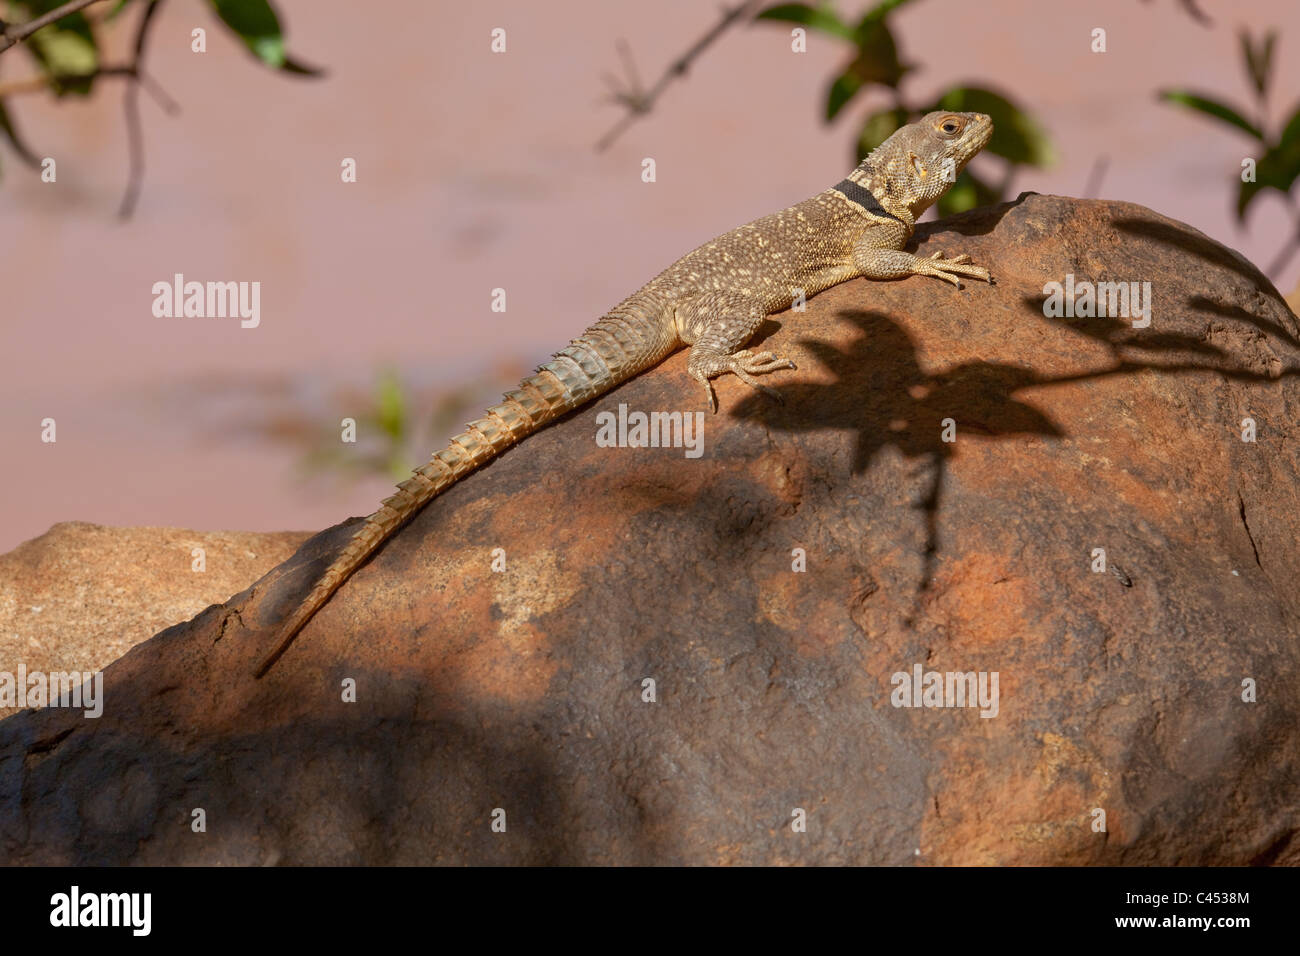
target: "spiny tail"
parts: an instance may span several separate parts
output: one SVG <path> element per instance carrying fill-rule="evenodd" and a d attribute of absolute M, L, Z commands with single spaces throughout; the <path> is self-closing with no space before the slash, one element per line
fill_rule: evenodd
<path fill-rule="evenodd" d="M 603 318 L 507 395 L 503 402 L 488 409 L 484 417 L 474 421 L 399 486 L 397 493 L 386 499 L 378 511 L 370 515 L 300 605 L 278 630 L 274 649 L 258 666 L 253 676 L 261 678 L 288 648 L 300 630 L 347 580 L 389 538 L 433 498 L 549 422 L 582 405 L 663 358 L 674 347 L 667 340 L 649 341 L 644 323 L 613 315 Z"/>

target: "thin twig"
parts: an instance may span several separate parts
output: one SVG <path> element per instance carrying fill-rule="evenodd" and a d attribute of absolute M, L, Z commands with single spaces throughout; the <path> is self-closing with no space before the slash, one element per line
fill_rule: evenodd
<path fill-rule="evenodd" d="M 120 219 L 129 219 L 133 213 L 141 191 L 145 166 L 144 161 L 144 142 L 139 107 L 140 80 L 147 36 L 155 14 L 162 5 L 163 0 L 150 0 L 145 8 L 138 27 L 134 44 L 133 74 L 126 89 L 123 102 L 128 138 L 129 164 L 128 182 L 118 213 Z"/>
<path fill-rule="evenodd" d="M 152 96 L 161 109 L 170 115 L 177 115 L 180 111 L 180 106 L 158 83 L 153 77 L 129 65 L 101 67 L 91 73 L 57 77 L 58 80 L 95 80 L 103 78 L 124 77 L 137 79 L 145 90 Z M 17 95 L 45 91 L 55 91 L 51 77 L 37 76 L 0 85 L 0 99 L 10 95 Z"/>
<path fill-rule="evenodd" d="M 19 95 L 38 91 L 49 88 L 49 78 L 38 76 L 8 83 L 0 84 L 0 99 L 13 95 Z"/>
<path fill-rule="evenodd" d="M 1202 26 L 1209 27 L 1213 25 L 1212 19 L 1199 9 L 1196 4 L 1197 0 L 1178 0 L 1179 5 L 1181 5 L 1190 17 L 1200 23 Z M 1143 2 L 1149 3 L 1151 0 L 1143 0 Z"/>
<path fill-rule="evenodd" d="M 649 114 L 658 98 L 672 81 L 685 75 L 694 61 L 729 28 L 755 11 L 763 0 L 745 0 L 733 7 L 724 9 L 721 19 L 685 52 L 674 60 L 649 90 L 642 89 L 628 50 L 625 43 L 620 42 L 619 52 L 624 61 L 627 86 L 620 91 L 616 86 L 610 99 L 624 107 L 628 111 L 596 144 L 596 151 L 605 151 L 619 135 L 640 117 Z"/>
<path fill-rule="evenodd" d="M 132 66 L 136 79 L 149 92 L 164 111 L 170 115 L 176 115 L 180 110 L 179 104 L 165 92 L 162 88 L 143 68 L 146 38 L 151 25 L 152 19 L 164 0 L 148 0 L 148 4 L 137 32 L 134 45 L 134 57 Z"/>
<path fill-rule="evenodd" d="M 1106 155 L 1100 155 L 1095 161 L 1082 191 L 1081 198 L 1089 199 L 1098 198 L 1102 182 L 1108 170 L 1110 158 Z"/>
<path fill-rule="evenodd" d="M 181 110 L 179 103 L 168 94 L 152 76 L 142 71 L 137 71 L 137 77 L 141 85 L 154 99 L 161 109 L 169 115 L 174 116 L 179 114 Z"/>
<path fill-rule="evenodd" d="M 1196 0 L 1181 0 L 1181 4 L 1191 17 L 1199 22 L 1204 26 L 1211 26 L 1213 22 L 1209 16 L 1207 15 L 1196 6 Z"/>
<path fill-rule="evenodd" d="M 105 77 L 134 77 L 136 73 L 135 69 L 129 65 L 101 67 L 90 73 L 54 77 L 44 76 L 36 76 L 0 85 L 0 98 L 12 95 L 18 95 L 49 90 L 54 91 L 54 83 L 58 81 L 93 80 Z"/>
<path fill-rule="evenodd" d="M 144 145 L 139 106 L 139 86 L 137 82 L 130 82 L 126 88 L 123 101 L 128 140 L 129 171 L 127 185 L 118 212 L 119 219 L 129 219 L 133 213 L 141 191 L 144 171 Z"/>
<path fill-rule="evenodd" d="M 99 0 L 70 0 L 70 1 L 32 20 L 20 24 L 6 25 L 0 37 L 0 53 L 21 42 L 41 28 L 80 10 Z"/>

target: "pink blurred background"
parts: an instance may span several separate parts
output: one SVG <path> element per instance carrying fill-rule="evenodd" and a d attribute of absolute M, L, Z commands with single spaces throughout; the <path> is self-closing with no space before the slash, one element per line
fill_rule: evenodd
<path fill-rule="evenodd" d="M 0 307 L 0 551 L 65 520 L 210 529 L 319 529 L 373 509 L 392 486 L 388 477 L 304 479 L 301 444 L 264 434 L 294 415 L 335 431 L 340 416 L 365 412 L 338 405 L 340 388 L 364 396 L 385 364 L 422 393 L 477 382 L 494 395 L 679 255 L 726 229 L 819 192 L 848 172 L 857 122 L 887 101 L 873 93 L 828 126 L 820 120 L 826 84 L 846 57 L 846 47 L 814 33 L 805 55 L 791 54 L 787 26 L 763 24 L 732 30 L 605 154 L 592 146 L 621 114 L 600 102 L 603 72 L 620 72 L 615 40 L 628 39 L 643 77 L 651 78 L 717 20 L 719 5 L 691 0 L 568 0 L 456 3 L 279 0 L 291 54 L 329 71 L 323 80 L 288 79 L 257 64 L 197 0 L 172 0 L 161 13 L 151 41 L 148 69 L 184 109 L 170 118 L 143 96 L 147 164 L 143 196 L 132 222 L 114 217 L 127 172 L 120 81 L 104 80 L 90 100 L 56 103 L 44 94 L 11 98 L 10 108 L 36 152 L 58 160 L 58 183 L 45 184 L 1 146 Z M 1007 92 L 1048 130 L 1060 160 L 1051 170 L 1021 172 L 1011 188 L 1080 196 L 1099 157 L 1110 160 L 1097 194 L 1143 204 L 1194 226 L 1267 267 L 1295 227 L 1283 196 L 1271 191 L 1256 201 L 1244 232 L 1233 218 L 1234 180 L 1249 141 L 1154 96 L 1163 87 L 1194 87 L 1245 107 L 1253 103 L 1237 49 L 1236 28 L 1279 27 L 1270 123 L 1295 110 L 1300 82 L 1300 6 L 1293 0 L 1200 3 L 1214 23 L 1201 26 L 1174 1 L 920 0 L 892 16 L 904 60 L 921 66 L 903 85 L 912 102 L 967 80 Z M 151 286 L 180 272 L 195 280 L 261 281 L 261 327 L 242 330 L 237 319 L 155 319 Z M 26 55 L 16 50 L 0 56 L 0 83 L 31 75 Z M 1274 281 L 1285 295 L 1300 283 L 1300 255 Z M 1088 52 L 1092 28 L 1107 29 L 1109 53 Z M 190 30 L 208 28 L 208 53 L 190 53 Z M 489 53 L 489 31 L 507 29 L 508 53 Z M 357 159 L 359 183 L 340 183 L 342 158 Z M 491 289 L 507 288 L 508 312 L 489 311 Z M 642 157 L 656 158 L 658 183 L 640 182 Z M 40 421 L 57 419 L 58 443 L 40 442 Z M 110 31 L 109 48 L 121 51 L 132 26 Z M 869 4 L 840 2 L 854 14 Z M 427 421 L 428 402 L 411 410 Z"/>

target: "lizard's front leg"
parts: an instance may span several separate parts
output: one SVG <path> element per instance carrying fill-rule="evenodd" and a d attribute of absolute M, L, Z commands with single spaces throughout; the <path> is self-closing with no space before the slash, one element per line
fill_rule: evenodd
<path fill-rule="evenodd" d="M 887 279 L 900 278 L 911 275 L 930 275 L 952 282 L 959 290 L 962 285 L 957 275 L 964 275 L 992 283 L 992 279 L 987 269 L 971 264 L 969 256 L 961 255 L 946 259 L 938 251 L 926 259 L 901 250 L 874 246 L 864 237 L 854 248 L 853 256 L 854 264 L 862 276 L 873 279 Z"/>
<path fill-rule="evenodd" d="M 705 387 L 711 411 L 717 412 L 717 402 L 711 379 L 729 371 L 746 383 L 781 402 L 780 393 L 758 382 L 753 376 L 785 368 L 795 369 L 795 362 L 770 352 L 755 353 L 743 347 L 762 323 L 766 313 L 759 302 L 740 293 L 712 292 L 692 297 L 676 306 L 675 319 L 681 341 L 692 346 L 688 360 L 688 373 Z"/>

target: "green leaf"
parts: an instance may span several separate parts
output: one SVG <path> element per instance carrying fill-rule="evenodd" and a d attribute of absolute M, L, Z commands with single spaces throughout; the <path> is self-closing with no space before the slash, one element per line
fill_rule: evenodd
<path fill-rule="evenodd" d="M 384 433 L 392 439 L 400 441 L 406 430 L 406 404 L 400 380 L 396 373 L 390 370 L 382 374 L 377 386 L 377 422 Z"/>
<path fill-rule="evenodd" d="M 760 12 L 755 19 L 796 23 L 818 31 L 850 40 L 854 39 L 854 31 L 840 20 L 835 11 L 828 4 L 814 7 L 804 3 L 785 3 L 775 5 Z"/>
<path fill-rule="evenodd" d="M 957 180 L 938 202 L 938 214 L 943 217 L 1000 201 L 1002 197 L 1001 193 L 967 169 L 957 176 Z"/>
<path fill-rule="evenodd" d="M 41 169 L 41 159 L 21 138 L 17 132 L 8 113 L 5 103 L 0 99 L 0 130 L 8 140 L 17 155 L 26 163 L 36 169 Z"/>
<path fill-rule="evenodd" d="M 245 44 L 259 59 L 272 68 L 281 69 L 286 61 L 285 45 L 278 16 L 268 0 L 209 0 L 218 16 Z"/>
<path fill-rule="evenodd" d="M 828 122 L 834 118 L 852 98 L 859 92 L 863 85 L 862 81 L 850 70 L 837 77 L 832 83 L 828 91 L 825 118 Z"/>
<path fill-rule="evenodd" d="M 879 84 L 895 89 L 902 76 L 912 68 L 900 62 L 892 35 L 884 23 L 876 23 L 865 33 L 857 37 L 858 50 L 855 58 L 832 83 L 828 91 L 826 107 L 826 121 L 832 120 L 856 94 L 870 84 Z"/>
<path fill-rule="evenodd" d="M 248 42 L 250 48 L 258 58 L 268 65 L 278 69 L 284 65 L 286 58 L 286 54 L 282 37 L 259 36 L 251 38 Z"/>
<path fill-rule="evenodd" d="M 1242 130 L 1262 142 L 1264 138 L 1262 132 L 1233 109 L 1207 97 L 1181 90 L 1165 90 L 1158 93 L 1159 98 L 1196 110 Z"/>
<path fill-rule="evenodd" d="M 911 0 L 883 0 L 866 12 L 858 24 L 857 30 L 861 32 L 869 28 L 870 24 L 881 22 L 890 13 Z"/>
<path fill-rule="evenodd" d="M 89 22 L 82 13 L 77 12 L 64 17 L 35 32 L 24 45 L 41 70 L 49 79 L 51 88 L 59 96 L 69 93 L 86 94 L 91 90 L 93 75 L 100 65 L 96 41 Z M 49 12 L 61 5 L 62 0 L 26 0 L 21 3 L 11 3 L 10 8 L 26 15 L 22 19 L 30 20 Z"/>
<path fill-rule="evenodd" d="M 1285 148 L 1296 142 L 1300 142 L 1300 105 L 1298 105 L 1282 132 L 1279 141 L 1279 146 Z"/>
<path fill-rule="evenodd" d="M 1046 132 L 1030 117 L 1004 96 L 986 88 L 962 87 L 945 92 L 933 109 L 957 112 L 980 112 L 989 115 L 993 121 L 994 130 L 986 151 L 1014 162 L 1044 168 L 1055 162 L 1055 153 Z"/>
<path fill-rule="evenodd" d="M 322 68 L 310 66 L 287 55 L 281 68 L 283 72 L 312 77 L 319 77 L 325 75 L 325 71 Z"/>
<path fill-rule="evenodd" d="M 57 77 L 70 77 L 85 76 L 94 72 L 98 64 L 97 50 L 93 41 L 73 31 L 60 29 L 57 24 L 51 24 L 33 33 L 28 42 L 38 48 L 43 64 L 50 73 Z"/>
<path fill-rule="evenodd" d="M 857 45 L 857 56 L 849 68 L 865 83 L 879 83 L 895 89 L 901 79 L 912 67 L 900 62 L 896 43 L 887 25 L 880 21 L 864 19 L 855 33 L 855 41 Z"/>
<path fill-rule="evenodd" d="M 1248 72 L 1258 94 L 1261 98 L 1265 97 L 1271 70 L 1271 61 L 1277 35 L 1277 30 L 1270 30 L 1261 40 L 1258 48 L 1255 47 L 1247 30 L 1243 29 L 1238 34 Z"/>
<path fill-rule="evenodd" d="M 909 113 L 901 107 L 896 107 L 879 111 L 868 116 L 859 134 L 857 145 L 857 161 L 859 162 L 909 120 Z"/>
<path fill-rule="evenodd" d="M 1293 134 L 1287 141 L 1268 150 L 1259 160 L 1256 166 L 1256 182 L 1242 182 L 1239 189 L 1236 212 L 1239 220 L 1244 220 L 1245 212 L 1253 200 L 1263 189 L 1272 188 L 1288 195 L 1300 176 L 1300 136 L 1291 129 L 1297 124 L 1294 116 L 1287 129 Z"/>

